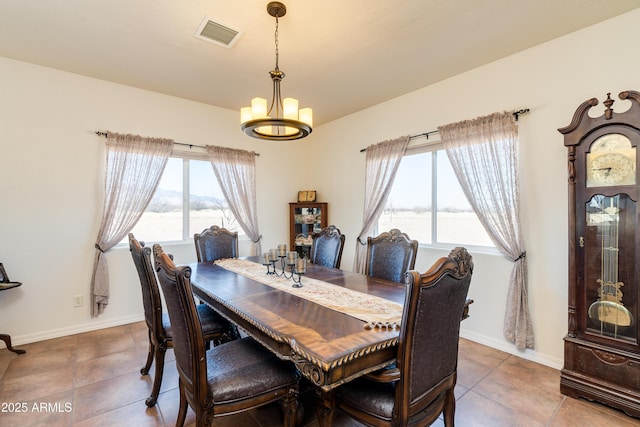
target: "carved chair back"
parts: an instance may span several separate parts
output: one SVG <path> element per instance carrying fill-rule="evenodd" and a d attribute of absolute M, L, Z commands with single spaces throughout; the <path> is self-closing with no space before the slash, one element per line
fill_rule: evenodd
<path fill-rule="evenodd" d="M 153 248 L 156 270 L 172 325 L 173 345 L 177 368 L 179 373 L 181 386 L 185 387 L 186 395 L 195 401 L 188 402 L 198 407 L 200 403 L 206 402 L 207 390 L 207 368 L 206 347 L 189 279 L 192 270 L 187 266 L 176 266 L 160 245 L 155 244 Z"/>
<path fill-rule="evenodd" d="M 333 268 L 340 268 L 341 259 L 345 240 L 345 236 L 339 232 L 341 231 L 333 225 L 331 225 L 321 230 L 320 233 L 314 236 L 311 251 L 310 259 L 312 263 Z"/>
<path fill-rule="evenodd" d="M 161 342 L 167 339 L 162 320 L 163 315 L 160 291 L 154 271 L 151 259 L 151 248 L 145 246 L 144 242 L 138 241 L 132 233 L 128 234 L 131 255 L 139 277 L 141 286 L 145 320 L 150 332 L 156 340 Z"/>
<path fill-rule="evenodd" d="M 392 229 L 388 232 L 384 232 L 375 237 L 368 237 L 367 242 L 367 254 L 366 259 L 365 274 L 370 276 L 401 283 L 404 281 L 405 272 L 413 269 L 415 265 L 418 247 L 418 241 L 410 239 L 408 235 L 397 229 Z"/>
<path fill-rule="evenodd" d="M 238 232 L 232 232 L 227 229 L 214 225 L 194 235 L 194 240 L 198 262 L 212 262 L 219 259 L 230 258 L 238 258 Z"/>

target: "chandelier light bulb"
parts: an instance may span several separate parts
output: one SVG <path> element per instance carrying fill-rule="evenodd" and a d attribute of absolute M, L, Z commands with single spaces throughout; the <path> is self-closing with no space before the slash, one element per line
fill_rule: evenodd
<path fill-rule="evenodd" d="M 291 98 L 285 98 L 283 101 L 283 117 L 289 119 L 298 120 L 298 100 Z"/>

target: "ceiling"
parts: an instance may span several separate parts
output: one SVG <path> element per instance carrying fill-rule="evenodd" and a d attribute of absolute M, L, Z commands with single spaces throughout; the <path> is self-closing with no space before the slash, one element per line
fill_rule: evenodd
<path fill-rule="evenodd" d="M 301 107 L 313 107 L 316 126 L 401 95 L 639 7 L 640 0 L 294 0 L 284 0 L 288 11 L 279 24 L 279 67 L 287 74 L 282 83 L 283 96 L 299 98 Z M 271 98 L 271 84 L 268 73 L 275 65 L 274 29 L 276 20 L 266 13 L 266 0 L 0 0 L 0 55 L 5 57 L 235 110 L 250 103 L 252 97 Z M 215 21 L 241 31 L 241 37 L 230 49 L 193 37 L 206 16 Z"/>

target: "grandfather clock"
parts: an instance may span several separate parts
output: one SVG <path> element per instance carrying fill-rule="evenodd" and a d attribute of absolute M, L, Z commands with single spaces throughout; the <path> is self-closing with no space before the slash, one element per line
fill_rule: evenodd
<path fill-rule="evenodd" d="M 561 372 L 560 390 L 565 395 L 597 401 L 622 410 L 630 416 L 640 417 L 640 294 L 639 286 L 640 262 L 640 210 L 638 204 L 640 189 L 640 178 L 638 171 L 640 132 L 640 92 L 626 91 L 619 94 L 620 100 L 629 100 L 617 109 L 627 111 L 613 112 L 614 100 L 607 94 L 603 115 L 594 118 L 588 115 L 590 109 L 599 103 L 595 97 L 577 107 L 570 125 L 557 130 L 564 135 L 564 145 L 568 148 L 569 222 L 569 257 L 568 332 L 564 339 L 564 366 Z"/>

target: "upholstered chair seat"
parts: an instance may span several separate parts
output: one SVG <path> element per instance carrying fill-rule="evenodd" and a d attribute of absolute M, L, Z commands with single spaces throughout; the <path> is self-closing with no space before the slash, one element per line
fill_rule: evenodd
<path fill-rule="evenodd" d="M 220 332 L 227 330 L 230 328 L 229 322 L 225 319 L 224 319 L 212 309 L 205 304 L 201 303 L 196 305 L 198 317 L 201 323 L 203 334 L 208 337 L 213 336 L 220 337 L 220 341 L 225 341 L 226 337 L 220 336 Z M 168 313 L 163 313 L 162 318 L 162 325 L 165 332 L 165 336 L 170 340 L 172 339 L 172 327 Z"/>
<path fill-rule="evenodd" d="M 339 390 L 337 396 L 342 400 L 342 404 L 346 404 L 358 409 L 360 411 L 390 423 L 392 418 L 395 401 L 395 392 L 396 382 L 386 383 L 382 383 L 373 381 L 366 378 L 359 378 L 349 383 L 349 393 L 341 393 Z"/>
<path fill-rule="evenodd" d="M 283 363 L 274 355 L 250 337 L 226 343 L 218 349 L 206 352 L 207 366 L 212 368 L 207 370 L 207 381 L 209 388 L 212 392 L 212 399 L 215 405 L 233 404 L 244 399 L 248 396 L 261 395 L 267 396 L 278 391 L 285 383 L 295 384 L 298 380 L 298 374 L 293 363 Z M 224 367 L 218 370 L 214 367 Z"/>

